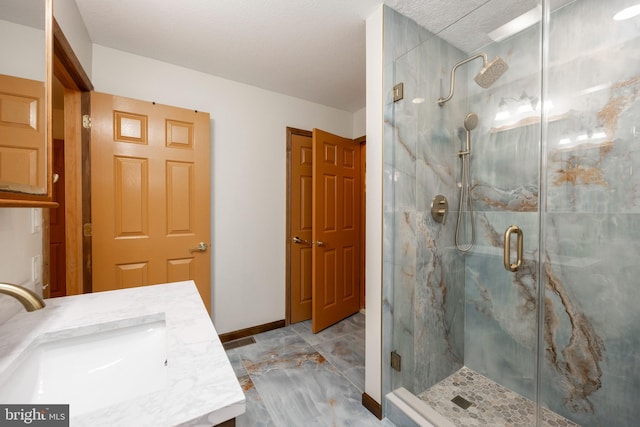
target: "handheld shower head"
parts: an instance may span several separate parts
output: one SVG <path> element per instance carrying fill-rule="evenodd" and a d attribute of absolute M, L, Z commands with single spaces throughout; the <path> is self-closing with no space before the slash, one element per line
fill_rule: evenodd
<path fill-rule="evenodd" d="M 475 82 L 480 86 L 485 89 L 489 87 L 499 78 L 506 72 L 509 67 L 507 63 L 500 57 L 496 57 L 490 63 L 485 63 L 479 73 L 474 78 Z"/>
<path fill-rule="evenodd" d="M 471 112 L 467 114 L 464 120 L 464 126 L 466 133 L 466 146 L 465 151 L 462 151 L 458 154 L 461 156 L 470 154 L 471 136 L 471 131 L 477 127 L 479 120 L 478 116 L 475 112 Z"/>
<path fill-rule="evenodd" d="M 507 71 L 508 67 L 507 63 L 502 58 L 498 57 L 489 62 L 486 53 L 480 53 L 455 64 L 451 71 L 450 86 L 450 92 L 447 97 L 438 99 L 438 103 L 441 107 L 453 97 L 455 85 L 455 72 L 458 67 L 478 58 L 483 58 L 483 67 L 474 79 L 478 85 L 486 89 L 490 86 L 503 74 Z"/>
<path fill-rule="evenodd" d="M 478 116 L 476 113 L 472 112 L 465 117 L 464 122 L 464 126 L 466 130 L 466 131 L 470 131 L 476 128 L 478 124 L 479 120 Z"/>

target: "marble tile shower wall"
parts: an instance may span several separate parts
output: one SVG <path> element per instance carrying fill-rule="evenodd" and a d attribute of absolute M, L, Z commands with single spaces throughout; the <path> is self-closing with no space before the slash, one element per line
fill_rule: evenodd
<path fill-rule="evenodd" d="M 447 90 L 451 65 L 470 55 L 459 51 L 391 9 L 385 7 L 385 133 L 383 347 L 386 367 L 391 349 L 403 355 L 403 372 L 383 370 L 383 390 L 388 391 L 401 385 L 418 394 L 464 364 L 527 397 L 535 399 L 539 253 L 545 263 L 542 281 L 545 291 L 541 404 L 584 426 L 632 426 L 640 416 L 635 397 L 640 387 L 640 310 L 639 264 L 640 244 L 640 178 L 636 172 L 640 166 L 640 59 L 639 50 L 640 20 L 612 22 L 612 14 L 635 1 L 578 0 L 552 14 L 549 28 L 547 101 L 553 101 L 545 133 L 541 133 L 539 113 L 531 112 L 498 123 L 494 119 L 498 110 L 540 101 L 541 57 L 539 24 L 507 40 L 484 48 L 490 57 L 502 55 L 511 69 L 488 90 L 472 84 L 459 84 L 454 99 L 441 108 L 434 101 Z M 480 123 L 472 133 L 472 174 L 477 243 L 473 251 L 463 257 L 453 248 L 460 172 L 461 121 L 470 110 L 479 114 Z M 525 232 L 525 264 L 519 273 L 507 273 L 502 264 L 502 234 L 510 224 L 518 224 Z M 450 213 L 444 226 L 433 221 L 428 213 L 432 196 L 443 193 L 450 201 Z M 395 82 L 404 82 L 405 99 L 394 105 L 390 96 Z M 475 65 L 457 71 L 458 82 L 472 81 Z M 539 198 L 542 202 L 543 250 L 538 249 Z M 540 143 L 544 135 L 545 172 L 539 177 Z M 413 98 L 425 98 L 424 104 L 412 104 Z"/>

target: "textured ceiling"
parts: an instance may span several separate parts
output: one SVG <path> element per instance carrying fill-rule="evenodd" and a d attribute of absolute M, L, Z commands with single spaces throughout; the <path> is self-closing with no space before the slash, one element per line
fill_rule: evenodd
<path fill-rule="evenodd" d="M 365 106 L 365 19 L 381 4 L 380 0 L 182 0 L 75 0 L 94 43 L 175 64 L 347 111 L 355 111 Z M 486 33 L 537 5 L 538 0 L 385 0 L 386 4 L 466 51 L 472 51 L 490 42 Z"/>

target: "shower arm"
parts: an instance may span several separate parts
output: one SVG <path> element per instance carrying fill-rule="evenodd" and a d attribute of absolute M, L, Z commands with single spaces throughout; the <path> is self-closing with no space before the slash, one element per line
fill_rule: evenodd
<path fill-rule="evenodd" d="M 457 68 L 469 62 L 479 58 L 483 58 L 483 67 L 487 65 L 488 59 L 487 55 L 484 53 L 480 53 L 468 58 L 454 65 L 451 72 L 450 83 L 450 91 L 449 95 L 445 98 L 438 98 L 438 103 L 441 107 L 452 98 L 454 94 L 455 76 L 455 72 Z"/>

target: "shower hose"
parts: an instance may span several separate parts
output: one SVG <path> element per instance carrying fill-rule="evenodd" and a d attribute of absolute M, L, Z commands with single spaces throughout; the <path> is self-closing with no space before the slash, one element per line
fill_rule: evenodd
<path fill-rule="evenodd" d="M 460 152 L 459 156 L 461 157 L 462 163 L 460 197 L 458 215 L 455 236 L 455 244 L 457 249 L 462 252 L 467 252 L 473 247 L 475 240 L 475 225 L 472 202 L 470 192 L 471 188 L 470 179 L 470 163 L 469 159 L 470 153 L 468 149 L 466 152 Z M 465 208 L 470 217 L 471 233 L 471 241 L 468 245 L 464 246 L 460 243 L 460 234 L 461 224 L 463 221 L 463 212 Z"/>

